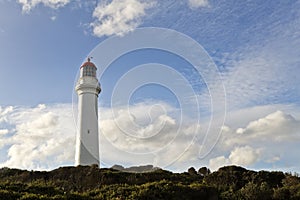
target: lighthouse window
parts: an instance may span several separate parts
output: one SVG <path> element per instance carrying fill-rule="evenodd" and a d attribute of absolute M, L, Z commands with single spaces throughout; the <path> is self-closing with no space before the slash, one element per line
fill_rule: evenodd
<path fill-rule="evenodd" d="M 83 68 L 83 76 L 91 76 L 96 77 L 96 71 L 95 67 L 89 66 L 87 66 Z"/>
<path fill-rule="evenodd" d="M 89 135 L 90 131 L 90 130 L 88 130 L 87 132 Z"/>

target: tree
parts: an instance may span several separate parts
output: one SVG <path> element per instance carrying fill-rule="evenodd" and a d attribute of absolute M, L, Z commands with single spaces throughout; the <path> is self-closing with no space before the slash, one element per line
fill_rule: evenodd
<path fill-rule="evenodd" d="M 290 195 L 291 197 L 289 189 L 283 187 L 281 188 L 274 189 L 273 198 L 274 199 L 279 200 L 283 200 L 290 199 Z"/>
<path fill-rule="evenodd" d="M 298 177 L 287 174 L 283 180 L 282 179 L 283 186 L 289 187 L 294 186 L 300 184 L 300 178 L 298 178 Z"/>
<path fill-rule="evenodd" d="M 202 176 L 206 176 L 210 174 L 211 173 L 209 168 L 205 167 L 201 167 L 198 171 L 198 174 Z"/>
<path fill-rule="evenodd" d="M 242 195 L 243 199 L 250 200 L 258 200 L 265 199 L 263 200 L 271 199 L 272 197 L 272 191 L 266 182 L 263 182 L 259 185 L 252 182 L 248 182 L 241 190 L 240 188 L 241 197 Z"/>
<path fill-rule="evenodd" d="M 197 175 L 197 173 L 194 167 L 191 167 L 188 169 L 188 173 L 191 175 Z"/>

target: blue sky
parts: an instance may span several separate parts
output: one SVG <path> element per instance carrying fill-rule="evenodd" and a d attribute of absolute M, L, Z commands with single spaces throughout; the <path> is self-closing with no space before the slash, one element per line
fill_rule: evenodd
<path fill-rule="evenodd" d="M 118 164 L 128 165 L 153 164 L 173 170 L 182 171 L 191 166 L 207 166 L 214 170 L 223 165 L 236 164 L 258 170 L 263 169 L 293 171 L 300 171 L 299 165 L 300 119 L 300 50 L 300 1 L 258 0 L 245 1 L 223 0 L 183 0 L 173 1 L 113 0 L 109 1 L 55 0 L 0 0 L 0 101 L 0 165 L 30 169 L 51 169 L 63 165 L 73 165 L 76 126 L 74 125 L 73 110 L 76 117 L 76 95 L 73 88 L 78 75 L 79 67 L 89 55 L 94 56 L 93 60 L 99 69 L 99 78 L 103 90 L 99 97 L 101 141 L 101 158 L 103 167 Z M 173 30 L 194 40 L 203 48 L 202 54 L 198 55 L 191 49 L 190 55 L 206 61 L 206 53 L 218 71 L 218 76 L 207 77 L 205 65 L 200 66 L 200 75 L 187 58 L 161 49 L 144 49 L 132 51 L 116 59 L 102 72 L 105 56 L 118 52 L 122 45 L 129 44 L 128 39 L 144 27 L 158 27 L 156 34 L 161 34 L 159 27 Z M 105 48 L 105 41 L 115 41 L 120 42 Z M 127 90 L 130 95 L 129 100 L 125 97 Z M 194 119 L 199 113 L 200 121 Z M 153 41 L 158 36 L 153 34 Z M 175 48 L 179 41 L 174 41 Z M 144 83 L 138 80 L 148 80 Z M 139 86 L 135 91 L 133 86 Z M 142 141 L 138 137 L 145 137 Z"/>

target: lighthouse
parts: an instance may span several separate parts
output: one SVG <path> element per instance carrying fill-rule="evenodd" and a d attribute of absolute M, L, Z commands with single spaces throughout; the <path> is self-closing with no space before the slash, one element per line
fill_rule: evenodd
<path fill-rule="evenodd" d="M 90 61 L 90 57 L 80 68 L 80 76 L 77 82 L 75 89 L 78 95 L 78 118 L 77 129 L 76 146 L 75 165 L 87 165 L 100 164 L 99 160 L 99 148 L 98 125 L 98 96 L 101 91 L 100 85 L 96 76 L 96 68 L 95 64 Z"/>

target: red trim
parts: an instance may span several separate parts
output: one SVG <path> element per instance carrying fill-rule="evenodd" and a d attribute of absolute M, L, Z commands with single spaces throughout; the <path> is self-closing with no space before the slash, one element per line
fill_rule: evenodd
<path fill-rule="evenodd" d="M 89 61 L 88 61 L 84 63 L 80 68 L 88 66 L 91 66 L 97 68 L 94 63 L 93 63 Z"/>

